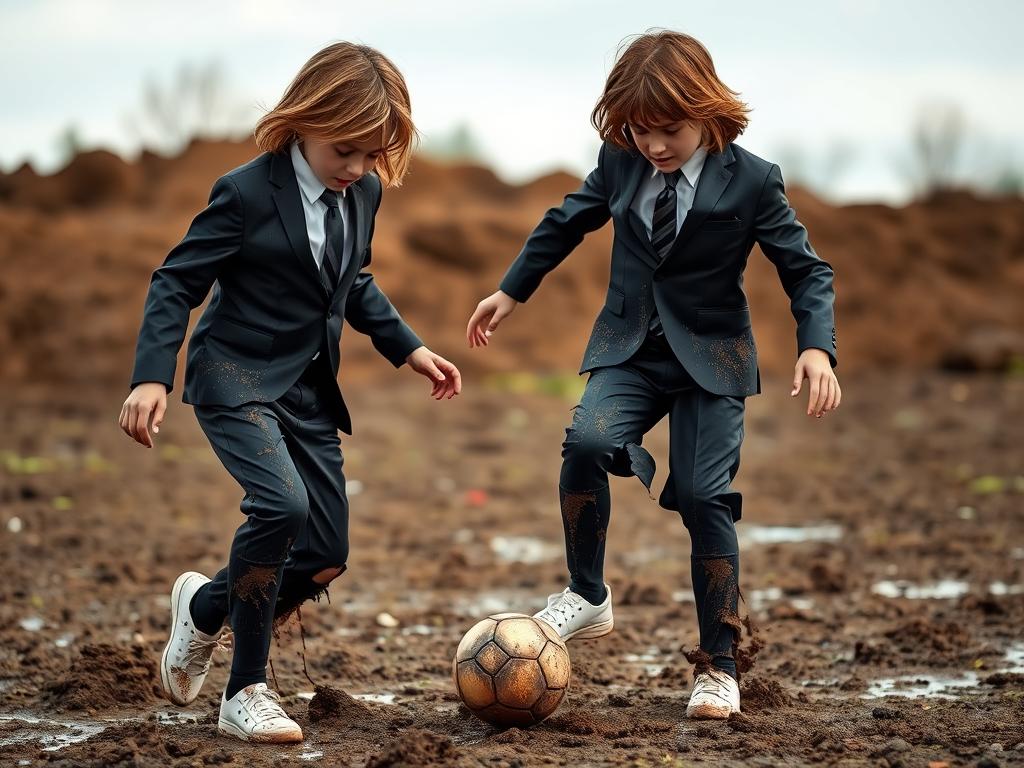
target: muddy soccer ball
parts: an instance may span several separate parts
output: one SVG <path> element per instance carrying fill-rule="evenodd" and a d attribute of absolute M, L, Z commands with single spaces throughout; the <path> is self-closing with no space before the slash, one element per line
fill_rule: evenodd
<path fill-rule="evenodd" d="M 544 622 L 522 614 L 504 613 L 489 616 L 478 623 L 467 632 L 458 646 L 453 663 L 453 675 L 456 688 L 462 700 L 474 714 L 495 725 L 524 727 L 540 722 L 553 713 L 563 699 L 570 681 L 570 660 L 565 646 L 554 630 Z"/>

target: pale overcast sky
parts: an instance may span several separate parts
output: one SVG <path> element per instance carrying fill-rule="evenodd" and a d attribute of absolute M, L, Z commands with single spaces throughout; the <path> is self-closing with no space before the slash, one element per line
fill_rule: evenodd
<path fill-rule="evenodd" d="M 218 63 L 251 124 L 274 103 L 304 60 L 325 44 L 345 38 L 377 47 L 398 64 L 409 84 L 416 121 L 428 142 L 461 123 L 467 124 L 492 165 L 507 180 L 521 181 L 560 167 L 582 175 L 592 166 L 598 142 L 588 120 L 621 38 L 652 27 L 667 27 L 694 34 L 709 47 L 721 77 L 753 107 L 752 125 L 737 143 L 783 165 L 798 152 L 811 161 L 811 173 L 837 144 L 852 149 L 850 165 L 830 186 L 834 199 L 904 199 L 907 190 L 899 159 L 908 149 L 912 123 L 924 103 L 950 104 L 963 111 L 983 164 L 1024 166 L 1024 3 L 1011 0 L 936 3 L 919 0 L 783 0 L 773 3 L 743 0 L 726 3 L 650 0 L 639 2 L 524 0 L 499 3 L 397 0 L 386 2 L 227 0 L 152 2 L 109 0 L 0 0 L 0 90 L 4 99 L 0 133 L 0 168 L 8 172 L 27 159 L 40 171 L 52 171 L 60 158 L 58 136 L 72 124 L 88 147 L 105 146 L 129 156 L 138 149 L 126 126 L 126 116 L 139 108 L 145 79 L 170 83 L 182 64 Z"/>

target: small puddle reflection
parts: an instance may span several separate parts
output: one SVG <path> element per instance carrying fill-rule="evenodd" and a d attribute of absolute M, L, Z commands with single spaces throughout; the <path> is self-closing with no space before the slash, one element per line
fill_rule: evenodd
<path fill-rule="evenodd" d="M 0 723 L 10 722 L 23 723 L 24 727 L 0 737 L 0 746 L 5 746 L 33 741 L 39 744 L 44 751 L 56 751 L 69 745 L 81 742 L 105 730 L 109 725 L 119 721 L 100 722 L 96 721 L 62 721 L 36 717 L 29 714 L 0 714 Z"/>
<path fill-rule="evenodd" d="M 927 674 L 907 675 L 891 678 L 883 678 L 870 681 L 862 698 L 878 698 L 886 696 L 894 696 L 912 698 L 937 698 L 954 699 L 958 698 L 957 691 L 965 691 L 979 688 L 981 681 L 980 673 L 968 671 L 955 675 Z M 1005 651 L 999 671 L 1014 674 L 1024 674 L 1024 643 L 1014 643 Z"/>
<path fill-rule="evenodd" d="M 968 593 L 970 588 L 966 581 L 950 579 L 944 579 L 926 584 L 917 584 L 904 580 L 885 580 L 877 582 L 872 586 L 871 591 L 876 594 L 889 598 L 920 599 L 955 599 Z"/>
<path fill-rule="evenodd" d="M 511 612 L 531 614 L 544 606 L 538 605 L 539 599 L 536 590 L 498 590 L 479 593 L 470 597 L 458 598 L 453 602 L 452 610 L 457 614 L 482 619 L 490 614 Z"/>
<path fill-rule="evenodd" d="M 737 532 L 742 543 L 756 544 L 801 543 L 823 541 L 834 541 L 840 539 L 843 533 L 843 527 L 837 524 L 824 523 L 804 526 L 779 526 L 741 525 L 737 527 Z"/>
<path fill-rule="evenodd" d="M 667 667 L 667 657 L 657 647 L 650 647 L 640 654 L 626 654 L 621 657 L 623 662 L 633 665 L 641 665 L 648 677 L 655 677 L 661 674 Z"/>
<path fill-rule="evenodd" d="M 490 540 L 490 547 L 501 562 L 534 564 L 556 560 L 563 556 L 564 551 L 562 547 L 536 537 L 496 536 Z"/>

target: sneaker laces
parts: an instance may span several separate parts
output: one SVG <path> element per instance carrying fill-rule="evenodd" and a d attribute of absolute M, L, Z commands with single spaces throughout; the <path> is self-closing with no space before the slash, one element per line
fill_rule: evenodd
<path fill-rule="evenodd" d="M 558 625 L 567 624 L 570 618 L 577 613 L 584 599 L 571 591 L 567 590 L 554 597 L 555 599 L 549 603 L 548 607 L 542 611 L 538 618 Z M 556 620 L 560 617 L 561 621 Z"/>
<path fill-rule="evenodd" d="M 729 680 L 733 679 L 726 672 L 718 670 L 710 670 L 710 671 L 698 674 L 694 682 L 693 695 L 698 696 L 707 694 L 712 695 L 727 701 L 729 700 Z"/>
<path fill-rule="evenodd" d="M 210 667 L 213 653 L 218 650 L 227 651 L 231 649 L 231 634 L 228 630 L 215 637 L 204 639 L 196 635 L 191 638 L 187 648 L 182 657 L 182 667 L 187 674 L 194 677 L 207 673 Z"/>
<path fill-rule="evenodd" d="M 257 690 L 247 702 L 248 708 L 252 711 L 255 720 L 260 721 L 276 718 L 290 719 L 279 704 L 280 696 L 276 691 L 264 687 Z"/>

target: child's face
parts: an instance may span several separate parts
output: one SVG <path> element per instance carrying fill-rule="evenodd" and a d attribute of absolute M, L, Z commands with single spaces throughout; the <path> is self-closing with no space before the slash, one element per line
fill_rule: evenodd
<path fill-rule="evenodd" d="M 374 168 L 383 150 L 382 138 L 378 136 L 371 139 L 327 142 L 311 137 L 303 137 L 301 146 L 303 154 L 315 175 L 328 188 L 338 193 Z"/>
<path fill-rule="evenodd" d="M 692 155 L 701 144 L 702 132 L 698 122 L 690 120 L 667 122 L 648 126 L 630 122 L 629 129 L 636 145 L 644 157 L 663 173 L 671 173 L 679 169 Z"/>

